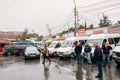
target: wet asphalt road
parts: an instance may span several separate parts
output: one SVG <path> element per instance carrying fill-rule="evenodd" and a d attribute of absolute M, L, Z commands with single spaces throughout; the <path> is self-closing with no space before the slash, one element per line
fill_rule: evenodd
<path fill-rule="evenodd" d="M 52 59 L 52 61 L 50 65 L 47 61 L 45 65 L 42 64 L 42 59 L 38 60 L 29 60 L 25 61 L 23 57 L 16 57 L 12 56 L 8 57 L 4 57 L 0 56 L 0 80 L 120 80 L 120 66 L 118 66 L 113 62 L 111 63 L 111 67 L 110 69 L 106 67 L 107 68 L 103 68 L 103 78 L 101 79 L 96 79 L 95 77 L 97 74 L 97 68 L 95 64 L 90 65 L 85 63 L 85 61 L 83 65 L 77 65 L 76 61 L 74 60 L 70 60 L 64 59 L 66 60 Z"/>

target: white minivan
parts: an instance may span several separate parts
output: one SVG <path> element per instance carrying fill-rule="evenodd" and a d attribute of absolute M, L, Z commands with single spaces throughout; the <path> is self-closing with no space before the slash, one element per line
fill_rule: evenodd
<path fill-rule="evenodd" d="M 49 56 L 53 57 L 57 57 L 58 55 L 57 54 L 57 50 L 62 46 L 60 45 L 64 42 L 62 40 L 60 41 L 53 41 L 48 47 L 49 52 Z"/>
<path fill-rule="evenodd" d="M 106 33 L 108 34 L 96 34 L 90 35 L 90 36 L 87 41 L 88 44 L 92 47 L 91 56 L 92 57 L 95 55 L 93 54 L 94 52 L 95 47 L 94 49 L 93 44 L 95 42 L 97 42 L 100 47 L 102 47 L 103 41 L 107 40 L 108 43 L 109 41 L 110 46 L 114 49 L 117 42 L 116 41 L 120 36 L 120 34 L 114 33 L 115 34 L 110 34 Z M 112 57 L 112 51 L 111 49 L 110 54 Z"/>
<path fill-rule="evenodd" d="M 116 64 L 120 65 L 120 39 L 119 37 L 119 41 L 115 48 L 113 50 L 113 60 L 114 60 Z"/>
<path fill-rule="evenodd" d="M 75 41 L 79 41 L 82 42 L 83 46 L 88 38 L 88 36 L 81 36 L 79 37 L 70 37 L 66 38 L 64 42 L 63 43 L 60 48 L 59 48 L 57 53 L 60 58 L 75 58 L 76 54 L 74 52 L 74 47 L 75 49 L 74 43 Z"/>

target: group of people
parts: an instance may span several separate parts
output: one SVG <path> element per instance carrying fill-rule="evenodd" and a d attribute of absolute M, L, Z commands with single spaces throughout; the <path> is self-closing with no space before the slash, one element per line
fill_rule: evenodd
<path fill-rule="evenodd" d="M 98 68 L 98 73 L 96 77 L 97 78 L 102 78 L 103 74 L 102 76 L 102 64 L 104 68 L 107 64 L 110 69 L 110 57 L 109 53 L 110 55 L 110 50 L 112 50 L 112 48 L 106 40 L 103 42 L 103 43 L 102 47 L 99 47 L 97 42 L 94 42 L 93 45 L 95 47 L 94 52 L 94 62 L 95 60 Z M 78 64 L 82 64 L 83 62 L 81 54 L 82 50 L 82 44 L 81 43 L 76 41 L 75 44 L 75 51 L 78 63 Z M 89 64 L 92 64 L 91 58 L 91 54 L 90 54 L 92 49 L 90 45 L 87 43 L 86 44 L 84 48 L 84 52 L 86 56 L 87 60 L 88 65 Z"/>
<path fill-rule="evenodd" d="M 102 78 L 103 74 L 102 76 L 102 64 L 104 68 L 106 65 L 107 64 L 110 69 L 110 57 L 109 53 L 110 55 L 110 50 L 112 50 L 112 48 L 106 40 L 103 42 L 102 48 L 98 46 L 98 43 L 96 42 L 93 43 L 94 48 L 95 46 L 94 53 L 94 59 L 96 62 L 98 69 L 98 76 L 97 74 L 96 78 Z M 77 63 L 80 64 L 84 63 L 83 62 L 81 54 L 82 52 L 82 44 L 80 42 L 76 41 L 75 44 L 75 51 L 77 59 Z M 86 44 L 84 48 L 84 52 L 86 56 L 88 64 L 92 64 L 91 58 L 91 54 L 90 54 L 92 49 L 90 45 L 87 43 Z M 47 49 L 47 45 L 44 46 L 43 59 L 43 64 L 45 64 L 45 61 L 47 58 L 50 64 L 51 61 L 49 57 L 49 50 Z"/>

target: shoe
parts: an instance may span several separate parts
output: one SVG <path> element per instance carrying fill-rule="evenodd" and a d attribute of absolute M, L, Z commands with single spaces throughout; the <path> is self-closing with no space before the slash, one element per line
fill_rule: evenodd
<path fill-rule="evenodd" d="M 102 78 L 102 76 L 95 76 L 95 78 Z"/>

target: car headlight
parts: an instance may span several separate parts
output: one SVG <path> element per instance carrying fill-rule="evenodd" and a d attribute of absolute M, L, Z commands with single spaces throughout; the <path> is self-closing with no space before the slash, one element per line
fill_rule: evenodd
<path fill-rule="evenodd" d="M 113 53 L 112 56 L 116 56 L 116 53 Z"/>
<path fill-rule="evenodd" d="M 49 53 L 53 53 L 53 51 L 49 51 Z"/>
<path fill-rule="evenodd" d="M 63 52 L 66 54 L 70 54 L 70 51 L 65 51 L 67 52 Z"/>

